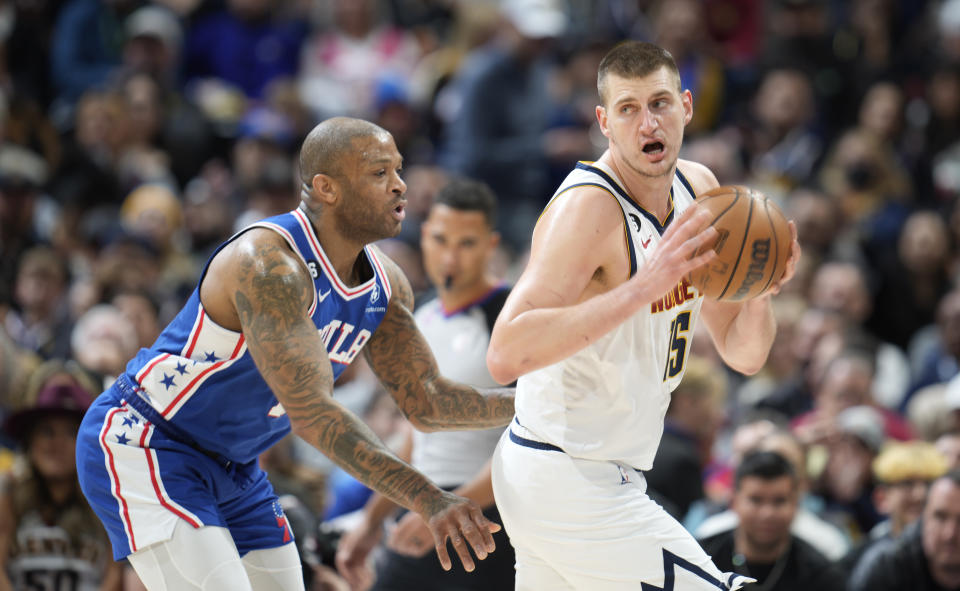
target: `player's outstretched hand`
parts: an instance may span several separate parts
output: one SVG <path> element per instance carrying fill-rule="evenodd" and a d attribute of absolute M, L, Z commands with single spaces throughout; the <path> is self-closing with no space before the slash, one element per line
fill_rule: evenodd
<path fill-rule="evenodd" d="M 426 523 L 421 516 L 413 512 L 407 512 L 387 536 L 387 547 L 401 555 L 417 558 L 423 557 L 433 549 L 430 544 L 433 540 L 432 535 Z"/>
<path fill-rule="evenodd" d="M 345 532 L 338 542 L 335 563 L 338 571 L 350 586 L 351 591 L 365 591 L 373 585 L 375 577 L 369 558 L 371 551 L 376 547 L 382 534 L 380 527 L 370 528 L 361 526 L 355 529 Z"/>
<path fill-rule="evenodd" d="M 435 548 L 442 567 L 446 570 L 452 569 L 452 562 L 446 548 L 448 538 L 467 572 L 473 572 L 475 565 L 468 548 L 472 548 L 477 557 L 482 560 L 495 549 L 492 533 L 499 531 L 501 526 L 485 518 L 477 505 L 471 501 L 444 491 L 437 509 L 432 515 L 423 515 L 434 538 Z"/>

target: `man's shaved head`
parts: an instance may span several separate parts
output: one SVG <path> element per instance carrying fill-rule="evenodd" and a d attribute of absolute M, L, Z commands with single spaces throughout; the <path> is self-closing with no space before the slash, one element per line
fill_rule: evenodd
<path fill-rule="evenodd" d="M 309 187 L 314 176 L 318 174 L 337 176 L 341 174 L 340 162 L 343 155 L 352 149 L 354 140 L 374 136 L 389 136 L 388 132 L 375 124 L 360 119 L 344 117 L 334 117 L 326 120 L 314 127 L 303 142 L 300 152 L 300 167 L 301 181 Z"/>

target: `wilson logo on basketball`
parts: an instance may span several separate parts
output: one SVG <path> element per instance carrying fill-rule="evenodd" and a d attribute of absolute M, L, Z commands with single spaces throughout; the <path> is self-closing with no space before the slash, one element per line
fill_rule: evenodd
<path fill-rule="evenodd" d="M 754 283 L 764 278 L 764 270 L 769 259 L 770 251 L 770 239 L 763 239 L 761 240 L 755 240 L 752 244 L 750 264 L 741 285 L 735 293 L 732 299 L 736 300 L 745 296 L 750 290 Z"/>

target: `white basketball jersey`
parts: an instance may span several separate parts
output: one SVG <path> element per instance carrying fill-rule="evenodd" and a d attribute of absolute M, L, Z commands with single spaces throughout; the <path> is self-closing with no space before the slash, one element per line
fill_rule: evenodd
<path fill-rule="evenodd" d="M 573 457 L 617 462 L 642 470 L 650 469 L 660 441 L 671 392 L 682 379 L 703 297 L 689 283 L 683 281 L 660 299 L 645 307 L 594 343 L 565 360 L 524 375 L 519 379 L 516 396 L 516 420 L 535 437 L 559 447 Z M 554 195 L 548 207 L 557 199 L 577 197 L 564 195 L 572 188 L 587 186 L 598 187 L 610 193 L 618 202 L 622 211 L 632 274 L 644 272 L 645 261 L 658 249 L 664 229 L 694 202 L 693 189 L 677 169 L 671 190 L 672 209 L 663 223 L 634 202 L 612 170 L 602 163 L 581 163 L 567 177 Z"/>

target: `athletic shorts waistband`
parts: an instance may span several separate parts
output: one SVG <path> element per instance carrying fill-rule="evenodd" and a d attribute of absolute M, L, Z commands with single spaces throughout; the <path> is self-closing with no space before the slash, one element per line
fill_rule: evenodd
<path fill-rule="evenodd" d="M 509 431 L 509 438 L 515 443 L 522 446 L 545 451 L 564 452 L 564 450 L 556 445 L 531 438 L 529 430 L 522 426 L 516 416 L 513 422 L 510 426 Z M 517 433 L 518 430 L 522 432 L 522 435 Z"/>
<path fill-rule="evenodd" d="M 122 398 L 136 411 L 168 437 L 186 445 L 214 460 L 224 468 L 228 469 L 232 466 L 233 461 L 215 452 L 206 449 L 198 444 L 184 431 L 177 426 L 168 421 L 144 398 L 145 393 L 127 374 L 121 374 L 117 379 L 114 384 L 121 394 Z"/>

